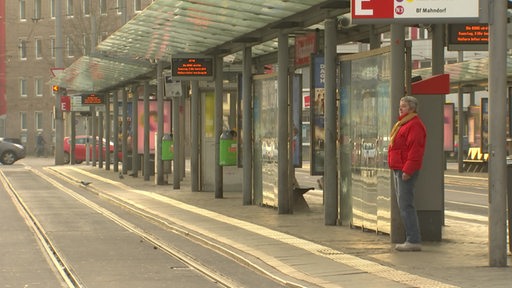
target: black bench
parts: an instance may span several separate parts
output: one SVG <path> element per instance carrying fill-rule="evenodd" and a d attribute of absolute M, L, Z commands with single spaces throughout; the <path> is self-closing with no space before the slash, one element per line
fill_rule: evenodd
<path fill-rule="evenodd" d="M 469 148 L 467 157 L 463 161 L 463 170 L 467 172 L 487 172 L 488 157 L 488 153 L 482 153 L 480 148 L 478 147 L 473 147 Z"/>
<path fill-rule="evenodd" d="M 303 195 L 309 191 L 314 189 L 314 187 L 300 187 L 296 178 L 294 178 L 293 189 L 293 207 L 294 211 L 308 210 L 309 206 L 306 201 Z"/>
<path fill-rule="evenodd" d="M 294 197 L 294 205 L 293 207 L 294 211 L 298 211 L 305 210 L 309 209 L 309 206 L 306 201 L 303 195 L 309 191 L 314 189 L 314 187 L 296 187 L 293 189 Z"/>

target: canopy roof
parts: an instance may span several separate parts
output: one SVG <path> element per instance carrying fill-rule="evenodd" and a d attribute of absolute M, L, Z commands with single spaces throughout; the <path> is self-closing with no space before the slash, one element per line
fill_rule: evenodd
<path fill-rule="evenodd" d="M 199 1 L 187 0 L 156 0 L 96 47 L 96 52 L 89 56 L 83 56 L 49 82 L 76 91 L 91 91 L 98 92 L 121 87 L 137 79 L 154 78 L 154 63 L 161 60 L 168 61 L 176 54 L 198 54 L 224 56 L 230 55 L 232 60 L 237 58 L 246 45 L 251 45 L 253 57 L 265 55 L 276 52 L 278 33 L 283 30 L 296 35 L 319 28 L 323 30 L 323 21 L 328 17 L 339 17 L 350 12 L 350 0 L 330 0 L 326 1 L 310 0 L 205 0 Z M 485 58 L 446 65 L 445 73 L 449 74 L 453 92 L 458 85 L 478 85 L 480 88 L 487 85 L 489 59 Z M 368 37 L 369 24 L 343 28 L 343 42 L 357 41 Z M 430 77 L 431 69 L 414 70 L 412 75 L 420 75 L 424 78 Z M 388 25 L 373 26 L 376 32 L 387 32 Z M 512 76 L 512 60 L 508 60 L 507 73 Z"/>
<path fill-rule="evenodd" d="M 241 51 L 249 43 L 252 47 L 253 57 L 277 51 L 277 45 L 275 39 L 280 31 L 305 31 L 320 23 L 327 17 L 334 17 L 350 12 L 350 0 L 330 0 L 326 1 L 310 0 L 204 0 L 200 1 L 168 0 L 156 0 L 97 46 L 95 54 L 82 57 L 76 61 L 62 73 L 49 82 L 77 91 L 102 91 L 123 85 L 152 71 L 150 63 L 161 60 L 169 61 L 174 54 L 199 54 L 225 56 Z"/>

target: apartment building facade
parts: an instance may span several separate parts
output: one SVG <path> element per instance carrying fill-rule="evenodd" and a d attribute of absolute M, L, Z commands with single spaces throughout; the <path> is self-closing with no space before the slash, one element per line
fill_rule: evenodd
<path fill-rule="evenodd" d="M 94 47 L 151 3 L 152 0 L 0 0 L 0 137 L 19 138 L 27 149 L 27 153 L 34 155 L 37 135 L 42 134 L 47 144 L 46 155 L 52 155 L 55 144 L 55 130 L 54 111 L 56 104 L 56 99 L 48 82 L 59 70 L 54 68 L 65 68 L 84 55 L 88 55 Z M 58 12 L 61 15 L 63 47 L 56 47 L 55 21 Z M 65 67 L 55 67 L 56 53 L 61 53 Z M 60 11 L 56 10 L 58 1 L 60 1 Z"/>

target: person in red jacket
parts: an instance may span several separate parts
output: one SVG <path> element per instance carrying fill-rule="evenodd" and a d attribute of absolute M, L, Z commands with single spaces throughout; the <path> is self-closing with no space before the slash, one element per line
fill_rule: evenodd
<path fill-rule="evenodd" d="M 389 168 L 393 170 L 396 197 L 405 229 L 406 235 L 406 242 L 396 245 L 395 249 L 399 251 L 421 251 L 421 236 L 419 226 L 417 213 L 414 203 L 415 184 L 422 164 L 426 141 L 426 130 L 424 125 L 417 113 L 418 103 L 417 98 L 410 96 L 405 96 L 400 99 L 399 116 L 398 122 L 394 125 L 390 135 L 390 141 L 388 153 L 388 162 Z"/>

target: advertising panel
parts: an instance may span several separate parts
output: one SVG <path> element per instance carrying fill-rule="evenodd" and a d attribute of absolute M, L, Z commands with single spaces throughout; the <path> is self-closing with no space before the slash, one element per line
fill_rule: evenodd
<path fill-rule="evenodd" d="M 312 32 L 305 35 L 296 36 L 295 41 L 295 64 L 296 68 L 309 65 L 311 61 L 311 55 L 317 53 L 317 37 L 315 32 Z"/>
<path fill-rule="evenodd" d="M 311 103 L 310 113 L 311 125 L 311 163 L 310 167 L 311 171 L 311 175 L 323 175 L 324 169 L 324 145 L 325 141 L 324 120 L 325 106 L 324 108 L 325 100 L 325 72 L 324 57 L 320 54 L 312 55 L 311 72 Z"/>
<path fill-rule="evenodd" d="M 254 77 L 254 128 L 255 134 L 254 149 L 255 153 L 261 153 L 261 163 L 255 163 L 255 194 L 256 204 L 261 198 L 261 203 L 268 206 L 277 207 L 278 203 L 278 112 L 278 107 L 277 102 L 278 98 L 277 87 L 277 78 L 276 74 L 268 74 L 264 75 L 259 75 Z"/>
<path fill-rule="evenodd" d="M 489 151 L 488 147 L 489 131 L 488 132 L 489 124 L 488 122 L 489 118 L 489 106 L 488 99 L 489 98 L 485 97 L 481 99 L 481 152 L 484 153 L 488 153 Z"/>
<path fill-rule="evenodd" d="M 444 106 L 444 151 L 449 152 L 454 151 L 454 117 L 454 104 L 452 103 L 445 103 Z"/>
<path fill-rule="evenodd" d="M 155 154 L 155 135 L 158 131 L 158 105 L 157 101 L 149 101 L 149 146 L 150 154 Z M 138 104 L 138 136 L 138 154 L 144 154 L 144 101 L 139 99 Z M 164 101 L 164 109 L 163 122 L 164 126 L 163 133 L 171 133 L 171 101 Z"/>
<path fill-rule="evenodd" d="M 387 158 L 388 154 L 389 136 L 392 127 L 391 118 L 391 104 L 390 86 L 391 72 L 391 59 L 388 46 L 355 55 L 340 56 L 341 85 L 340 92 L 340 112 L 341 166 L 341 201 L 341 222 L 370 229 L 385 232 L 390 232 L 390 198 L 391 178 Z"/>

